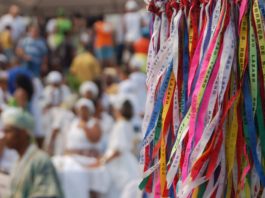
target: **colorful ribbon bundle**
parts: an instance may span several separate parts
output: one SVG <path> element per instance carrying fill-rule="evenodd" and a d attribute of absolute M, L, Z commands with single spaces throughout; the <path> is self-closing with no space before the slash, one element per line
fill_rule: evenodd
<path fill-rule="evenodd" d="M 148 192 L 153 192 L 162 197 L 242 197 L 256 197 L 265 196 L 265 80 L 265 36 L 264 32 L 265 6 L 263 0 L 182 0 L 178 1 L 170 0 L 151 0 L 148 4 L 148 8 L 153 14 L 152 35 L 149 50 L 147 72 L 147 81 L 148 91 L 145 116 L 143 126 L 145 133 L 141 155 L 141 162 L 144 170 L 143 177 L 140 187 Z"/>

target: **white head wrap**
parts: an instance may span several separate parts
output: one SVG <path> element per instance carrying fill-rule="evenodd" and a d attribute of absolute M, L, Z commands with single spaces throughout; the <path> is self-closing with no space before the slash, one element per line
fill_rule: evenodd
<path fill-rule="evenodd" d="M 82 99 L 79 99 L 75 106 L 78 111 L 81 107 L 87 107 L 92 115 L 93 114 L 95 113 L 95 107 L 92 101 L 88 99 L 84 98 L 80 98 Z"/>
<path fill-rule="evenodd" d="M 98 97 L 99 91 L 97 86 L 94 82 L 90 81 L 89 81 L 82 83 L 82 85 L 80 87 L 79 91 L 81 96 L 84 96 L 87 92 L 91 92 L 93 96 L 93 99 L 96 99 Z"/>
<path fill-rule="evenodd" d="M 32 133 L 34 129 L 34 120 L 32 116 L 27 112 L 19 108 L 7 108 L 2 114 L 2 119 L 3 125 L 10 125 L 26 131 L 28 132 L 28 134 L 32 136 L 33 135 Z"/>
<path fill-rule="evenodd" d="M 132 11 L 138 9 L 138 5 L 136 1 L 132 0 L 128 0 L 125 5 L 125 9 L 128 11 Z"/>
<path fill-rule="evenodd" d="M 61 73 L 60 73 L 57 71 L 51 71 L 48 75 L 46 79 L 46 80 L 48 84 L 52 84 L 61 83 L 62 81 L 62 77 Z"/>

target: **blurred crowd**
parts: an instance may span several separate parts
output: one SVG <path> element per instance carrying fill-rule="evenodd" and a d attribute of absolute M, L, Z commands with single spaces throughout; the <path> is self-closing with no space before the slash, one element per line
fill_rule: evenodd
<path fill-rule="evenodd" d="M 141 126 L 145 109 L 146 89 L 145 83 L 146 77 L 145 72 L 149 41 L 149 31 L 151 16 L 133 0 L 128 0 L 124 6 L 124 13 L 112 15 L 84 16 L 78 13 L 68 16 L 63 8 L 59 8 L 54 17 L 32 16 L 22 15 L 20 9 L 17 5 L 12 5 L 7 13 L 0 18 L 0 136 L 0 197 L 25 198 L 33 197 L 50 198 L 90 198 L 98 197 L 115 198 L 129 198 L 146 197 L 137 188 L 141 176 L 138 164 L 140 142 L 142 138 Z"/>

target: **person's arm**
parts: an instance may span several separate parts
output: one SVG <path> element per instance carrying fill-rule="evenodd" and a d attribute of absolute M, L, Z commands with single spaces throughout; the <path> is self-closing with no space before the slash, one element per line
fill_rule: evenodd
<path fill-rule="evenodd" d="M 117 150 L 114 151 L 110 154 L 104 155 L 103 157 L 96 159 L 98 160 L 94 163 L 89 165 L 88 167 L 91 168 L 96 168 L 102 166 L 103 166 L 108 163 L 117 158 L 121 155 L 121 152 Z"/>
<path fill-rule="evenodd" d="M 86 136 L 89 140 L 90 141 L 93 143 L 98 143 L 100 141 L 101 135 L 101 130 L 98 122 L 96 122 L 96 123 L 92 128 L 88 128 L 86 123 L 82 122 L 81 121 L 80 126 L 85 132 Z"/>
<path fill-rule="evenodd" d="M 117 150 L 113 152 L 109 155 L 105 156 L 104 156 L 99 159 L 100 164 L 103 165 L 110 162 L 116 158 L 120 156 L 121 152 L 120 154 L 120 151 Z"/>
<path fill-rule="evenodd" d="M 17 56 L 25 61 L 30 61 L 31 59 L 31 57 L 26 54 L 23 48 L 23 41 L 21 41 L 18 45 L 15 51 L 16 51 L 16 54 Z"/>
<path fill-rule="evenodd" d="M 56 129 L 54 129 L 52 130 L 51 139 L 47 149 L 47 151 L 49 155 L 53 155 L 54 148 L 55 144 L 55 140 L 59 133 L 60 132 L 58 128 Z"/>
<path fill-rule="evenodd" d="M 17 46 L 16 51 L 17 56 L 25 61 L 30 61 L 31 59 L 31 57 L 27 55 L 26 54 L 23 49 L 24 48 L 18 47 Z"/>

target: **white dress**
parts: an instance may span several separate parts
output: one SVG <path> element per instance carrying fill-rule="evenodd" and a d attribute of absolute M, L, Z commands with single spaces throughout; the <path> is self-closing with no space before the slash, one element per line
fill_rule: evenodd
<path fill-rule="evenodd" d="M 110 180 L 109 176 L 105 167 L 101 167 L 96 169 L 92 168 L 93 169 L 86 168 L 90 163 L 95 163 L 96 159 L 88 157 L 77 155 L 65 155 L 63 156 L 57 156 L 52 159 L 53 163 L 56 168 L 59 178 L 64 194 L 65 198 L 89 198 L 89 192 L 94 191 L 100 193 L 105 194 L 110 187 Z"/>
<path fill-rule="evenodd" d="M 100 121 L 100 125 L 102 132 L 102 137 L 100 141 L 101 149 L 102 153 L 104 153 L 105 152 L 107 147 L 108 141 L 114 122 L 113 118 L 106 112 L 102 112 L 101 115 Z"/>
<path fill-rule="evenodd" d="M 120 156 L 114 159 L 106 165 L 107 168 L 113 181 L 113 185 L 111 188 L 110 192 L 107 197 L 114 197 L 119 198 L 122 192 L 128 183 L 133 180 L 139 179 L 140 175 L 140 171 L 136 157 L 131 152 L 133 145 L 134 134 L 132 124 L 125 120 L 119 120 L 114 126 L 110 136 L 109 143 L 106 155 L 108 156 L 112 154 L 113 152 L 118 151 L 120 152 Z"/>
<path fill-rule="evenodd" d="M 88 140 L 84 130 L 78 126 L 80 121 L 79 119 L 75 119 L 71 125 L 70 129 L 66 136 L 66 149 L 69 150 L 89 150 L 94 149 L 99 151 L 100 149 L 100 143 L 92 143 Z M 96 119 L 94 118 L 92 118 L 88 121 L 87 126 L 88 128 L 92 128 L 96 123 Z"/>

